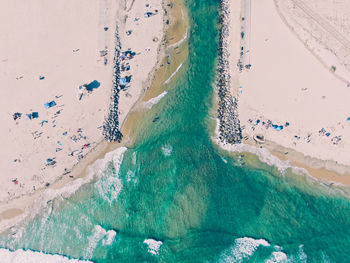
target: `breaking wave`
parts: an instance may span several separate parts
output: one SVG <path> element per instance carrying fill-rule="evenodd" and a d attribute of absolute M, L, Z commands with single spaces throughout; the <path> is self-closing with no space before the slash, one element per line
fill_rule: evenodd
<path fill-rule="evenodd" d="M 109 153 L 107 153 L 105 158 L 97 160 L 90 166 L 88 167 L 86 176 L 75 180 L 58 189 L 49 188 L 41 193 L 31 207 L 31 209 L 27 209 L 22 215 L 15 220 L 10 221 L 3 229 L 9 228 L 13 226 L 19 231 L 19 235 L 23 229 L 22 223 L 31 222 L 39 213 L 43 213 L 42 223 L 44 222 L 51 213 L 52 200 L 62 200 L 68 198 L 78 191 L 80 187 L 90 182 L 95 178 L 99 179 L 97 183 L 100 181 L 110 162 L 112 162 L 116 170 L 118 170 L 123 159 L 124 154 L 127 149 L 126 147 L 121 147 Z M 107 189 L 104 189 L 108 187 L 102 187 L 97 190 L 101 191 L 100 194 L 105 195 L 106 200 L 110 202 L 116 198 L 120 190 L 118 192 L 120 185 L 109 182 L 111 187 Z"/>
<path fill-rule="evenodd" d="M 167 91 L 162 92 L 159 96 L 158 94 L 158 96 L 151 99 L 145 102 L 144 102 L 141 104 L 143 108 L 150 109 L 154 106 L 153 105 L 157 104 L 163 97 L 167 95 Z"/>
<path fill-rule="evenodd" d="M 248 237 L 243 237 L 245 238 L 240 238 L 236 239 L 234 244 L 223 252 L 220 257 L 219 262 L 227 262 L 231 263 L 236 262 L 241 262 L 245 259 L 251 257 L 258 248 L 260 246 L 262 246 L 269 247 L 270 245 L 266 240 L 262 239 L 255 239 Z"/>
<path fill-rule="evenodd" d="M 97 189 L 99 193 L 102 198 L 110 203 L 115 200 L 116 200 L 122 188 L 122 182 L 119 176 L 119 172 L 125 151 L 128 149 L 124 147 L 121 147 L 114 151 L 107 154 L 105 158 L 101 162 L 97 171 L 95 172 L 100 179 L 95 184 Z M 111 162 L 113 165 L 112 172 L 108 171 L 108 166 Z M 104 175 L 107 171 L 108 175 Z"/>
<path fill-rule="evenodd" d="M 277 252 L 272 252 L 272 254 L 270 258 L 265 261 L 265 263 L 284 263 L 288 262 L 287 259 L 287 255 L 284 253 L 279 251 Z"/>
<path fill-rule="evenodd" d="M 85 258 L 91 259 L 93 254 L 93 252 L 97 246 L 100 242 L 104 245 L 109 245 L 114 241 L 116 234 L 115 230 L 111 230 L 107 231 L 99 225 L 95 225 L 93 229 L 92 234 L 88 239 L 88 246 L 85 252 Z"/>
<path fill-rule="evenodd" d="M 164 83 L 167 84 L 169 84 L 171 80 L 177 73 L 179 71 L 183 64 L 180 64 L 178 67 L 171 75 Z"/>
<path fill-rule="evenodd" d="M 157 241 L 153 239 L 147 239 L 142 243 L 147 244 L 148 248 L 148 252 L 154 255 L 159 255 L 159 250 L 161 246 L 163 243 L 161 241 Z"/>

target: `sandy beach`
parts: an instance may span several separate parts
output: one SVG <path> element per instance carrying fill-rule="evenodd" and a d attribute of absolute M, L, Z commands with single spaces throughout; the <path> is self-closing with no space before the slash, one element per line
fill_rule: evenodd
<path fill-rule="evenodd" d="M 288 21 L 300 20 L 287 6 L 284 1 L 282 12 L 278 4 L 282 5 L 282 1 L 265 0 L 261 1 L 250 0 L 230 4 L 230 56 L 234 58 L 230 64 L 230 72 L 231 78 L 230 89 L 233 96 L 238 100 L 237 113 L 240 123 L 243 144 L 253 145 L 258 148 L 265 148 L 281 159 L 286 160 L 292 164 L 304 168 L 315 177 L 345 184 L 350 184 L 349 158 L 350 154 L 350 130 L 348 98 L 350 94 L 346 64 L 346 56 L 341 57 L 334 53 L 325 51 L 339 50 L 340 44 L 334 44 L 338 39 L 325 30 L 320 31 L 318 40 L 311 35 L 303 35 L 301 30 L 309 31 L 313 28 L 307 24 L 289 24 Z M 312 9 L 329 24 L 335 23 L 329 18 L 338 17 L 343 11 L 336 12 L 342 5 L 333 5 L 328 1 L 328 8 L 334 8 L 329 10 L 323 9 L 323 15 L 316 7 Z M 339 21 L 333 27 L 344 31 L 348 30 L 347 23 Z M 301 1 L 311 6 L 317 1 Z M 332 41 L 319 41 L 319 39 L 332 39 Z M 236 19 L 241 20 L 238 27 Z M 236 146 L 228 147 L 224 146 L 233 150 Z M 336 66 L 335 72 L 331 66 Z"/>
<path fill-rule="evenodd" d="M 149 80 L 159 59 L 159 46 L 163 39 L 164 23 L 164 9 L 160 0 L 150 1 L 139 1 L 91 0 L 87 1 L 62 1 L 49 4 L 40 1 L 24 4 L 17 1 L 1 4 L 1 27 L 3 34 L 0 44 L 0 64 L 3 84 L 1 100 L 1 119 L 4 124 L 1 129 L 1 161 L 0 222 L 1 228 L 14 223 L 13 217 L 19 215 L 25 216 L 24 211 L 30 210 L 33 204 L 47 190 L 55 192 L 52 197 L 61 195 L 60 191 L 54 191 L 69 183 L 74 192 L 86 179 L 81 177 L 87 166 L 102 155 L 110 147 L 103 137 L 103 126 L 110 111 L 112 90 L 118 87 L 119 91 L 117 124 L 120 130 L 126 117 L 133 106 L 148 87 Z M 120 68 L 119 83 L 114 84 L 116 60 Z M 117 48 L 120 56 L 115 58 Z"/>

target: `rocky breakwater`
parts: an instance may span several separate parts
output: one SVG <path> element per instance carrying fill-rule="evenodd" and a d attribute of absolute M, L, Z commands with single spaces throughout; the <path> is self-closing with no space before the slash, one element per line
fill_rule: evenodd
<path fill-rule="evenodd" d="M 218 95 L 218 109 L 219 129 L 219 133 L 218 137 L 220 141 L 224 143 L 235 144 L 241 143 L 242 139 L 242 134 L 240 126 L 240 122 L 238 117 L 237 102 L 238 102 L 237 97 L 233 97 L 230 91 L 231 84 L 230 67 L 229 38 L 229 17 L 230 13 L 229 8 L 229 0 L 222 0 L 220 4 L 220 21 L 221 28 L 219 38 L 218 56 L 217 79 L 216 83 Z"/>
<path fill-rule="evenodd" d="M 116 142 L 114 141 L 120 142 L 123 136 L 120 130 L 119 123 L 119 106 L 118 108 L 119 100 L 119 94 L 121 89 L 120 86 L 120 62 L 121 44 L 118 32 L 118 27 L 117 27 L 115 36 L 116 42 L 115 48 L 114 63 L 114 69 L 113 86 L 111 94 L 111 101 L 108 115 L 107 116 L 103 125 L 103 135 L 106 140 L 110 142 Z"/>

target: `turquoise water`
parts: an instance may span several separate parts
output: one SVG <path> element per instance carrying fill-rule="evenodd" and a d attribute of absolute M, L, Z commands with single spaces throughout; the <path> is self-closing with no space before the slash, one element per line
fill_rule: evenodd
<path fill-rule="evenodd" d="M 108 157 L 116 160 L 95 165 L 100 171 L 96 173 L 97 178 L 82 187 L 72 196 L 66 199 L 61 198 L 49 203 L 42 213 L 10 235 L 1 235 L 0 246 L 15 249 L 23 248 L 53 254 L 65 255 L 72 258 L 87 259 L 97 262 L 264 262 L 269 259 L 287 259 L 291 262 L 350 262 L 350 204 L 349 200 L 300 176 L 282 176 L 270 168 L 254 169 L 218 150 L 211 141 L 210 127 L 214 124 L 210 117 L 212 102 L 217 52 L 218 18 L 218 1 L 209 0 L 204 1 L 186 0 L 191 20 L 191 32 L 189 40 L 190 56 L 180 71 L 181 76 L 169 87 L 169 92 L 149 113 L 140 125 L 140 132 L 133 148 L 126 151 L 119 149 Z M 160 117 L 156 123 L 151 122 L 156 117 Z M 148 241 L 154 244 L 153 248 L 148 245 Z"/>

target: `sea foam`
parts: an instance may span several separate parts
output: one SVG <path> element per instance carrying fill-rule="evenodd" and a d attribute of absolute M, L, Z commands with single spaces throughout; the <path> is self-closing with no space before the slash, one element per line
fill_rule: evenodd
<path fill-rule="evenodd" d="M 154 106 L 153 105 L 157 104 L 163 97 L 167 95 L 167 91 L 165 91 L 159 95 L 158 96 L 151 99 L 145 102 L 144 102 L 141 104 L 143 108 L 150 109 Z"/>
<path fill-rule="evenodd" d="M 43 223 L 51 213 L 51 208 L 52 200 L 62 200 L 71 196 L 78 191 L 80 187 L 90 182 L 95 178 L 100 179 L 103 175 L 104 171 L 106 171 L 108 164 L 112 161 L 116 170 L 120 171 L 119 170 L 120 165 L 123 159 L 124 154 L 127 149 L 126 147 L 120 147 L 113 151 L 106 154 L 105 158 L 103 159 L 96 160 L 92 165 L 88 167 L 86 176 L 81 178 L 76 179 L 63 187 L 58 189 L 49 188 L 42 192 L 38 197 L 30 209 L 29 209 L 15 221 L 8 224 L 4 229 L 8 228 L 17 224 L 17 226 L 11 230 L 16 233 L 16 237 L 20 238 L 24 227 L 22 223 L 29 222 L 35 218 L 35 216 L 41 212 L 44 214 L 42 219 Z M 109 199 L 118 197 L 114 193 Z"/>
<path fill-rule="evenodd" d="M 147 244 L 148 248 L 148 252 L 154 255 L 158 255 L 159 254 L 159 250 L 161 246 L 163 243 L 161 241 L 157 241 L 153 239 L 147 239 L 142 243 Z"/>
<path fill-rule="evenodd" d="M 170 156 L 172 152 L 173 148 L 171 145 L 166 145 L 161 148 L 164 155 L 166 156 Z"/>
<path fill-rule="evenodd" d="M 122 183 L 119 177 L 119 172 L 120 168 L 123 158 L 125 152 L 127 148 L 121 147 L 114 151 L 107 154 L 105 158 L 101 162 L 98 166 L 98 170 L 96 172 L 96 176 L 100 178 L 95 184 L 96 187 L 99 193 L 102 198 L 110 203 L 115 200 L 116 200 L 122 188 Z M 113 167 L 113 172 L 107 171 L 108 166 L 112 161 Z M 107 172 L 107 175 L 103 175 Z"/>
<path fill-rule="evenodd" d="M 88 246 L 84 254 L 85 258 L 91 259 L 93 254 L 93 252 L 99 243 L 100 242 L 102 242 L 102 245 L 109 245 L 114 241 L 116 234 L 115 230 L 111 230 L 107 231 L 99 225 L 95 225 L 92 231 L 91 235 L 88 239 Z"/>
<path fill-rule="evenodd" d="M 265 263 L 286 263 L 288 262 L 287 257 L 288 256 L 284 253 L 280 251 L 276 252 L 272 252 L 272 253 L 271 257 L 267 260 L 266 259 Z"/>
<path fill-rule="evenodd" d="M 314 179 L 314 178 L 310 176 L 308 172 L 303 168 L 297 167 L 292 165 L 288 160 L 286 161 L 282 160 L 270 153 L 270 151 L 265 148 L 259 148 L 251 145 L 243 144 L 237 144 L 233 145 L 225 144 L 221 143 L 218 139 L 216 141 L 219 146 L 224 149 L 231 152 L 245 153 L 243 152 L 251 153 L 257 156 L 261 162 L 268 164 L 269 166 L 273 166 L 275 167 L 283 174 L 285 173 L 287 169 L 291 169 L 294 173 L 302 175 L 305 175 L 312 179 Z"/>
<path fill-rule="evenodd" d="M 176 72 L 173 72 L 169 78 L 165 81 L 165 84 L 169 84 L 172 79 L 177 73 L 180 69 L 182 67 L 183 63 L 181 63 L 175 71 Z"/>
<path fill-rule="evenodd" d="M 4 249 L 0 248 L 0 255 L 1 263 L 41 263 L 39 262 L 48 263 L 74 263 L 83 262 L 87 263 L 92 261 L 79 260 L 77 259 L 70 259 L 67 257 L 55 254 L 53 255 L 35 251 L 27 250 L 26 251 L 21 249 L 13 251 L 7 250 L 9 249 Z"/>
<path fill-rule="evenodd" d="M 251 257 L 258 248 L 259 246 L 263 246 L 267 247 L 271 245 L 265 240 L 263 239 L 255 239 L 248 237 L 242 237 L 244 238 L 239 238 L 235 240 L 234 244 L 223 252 L 220 257 L 219 262 L 241 262 L 244 260 L 243 259 Z"/>

